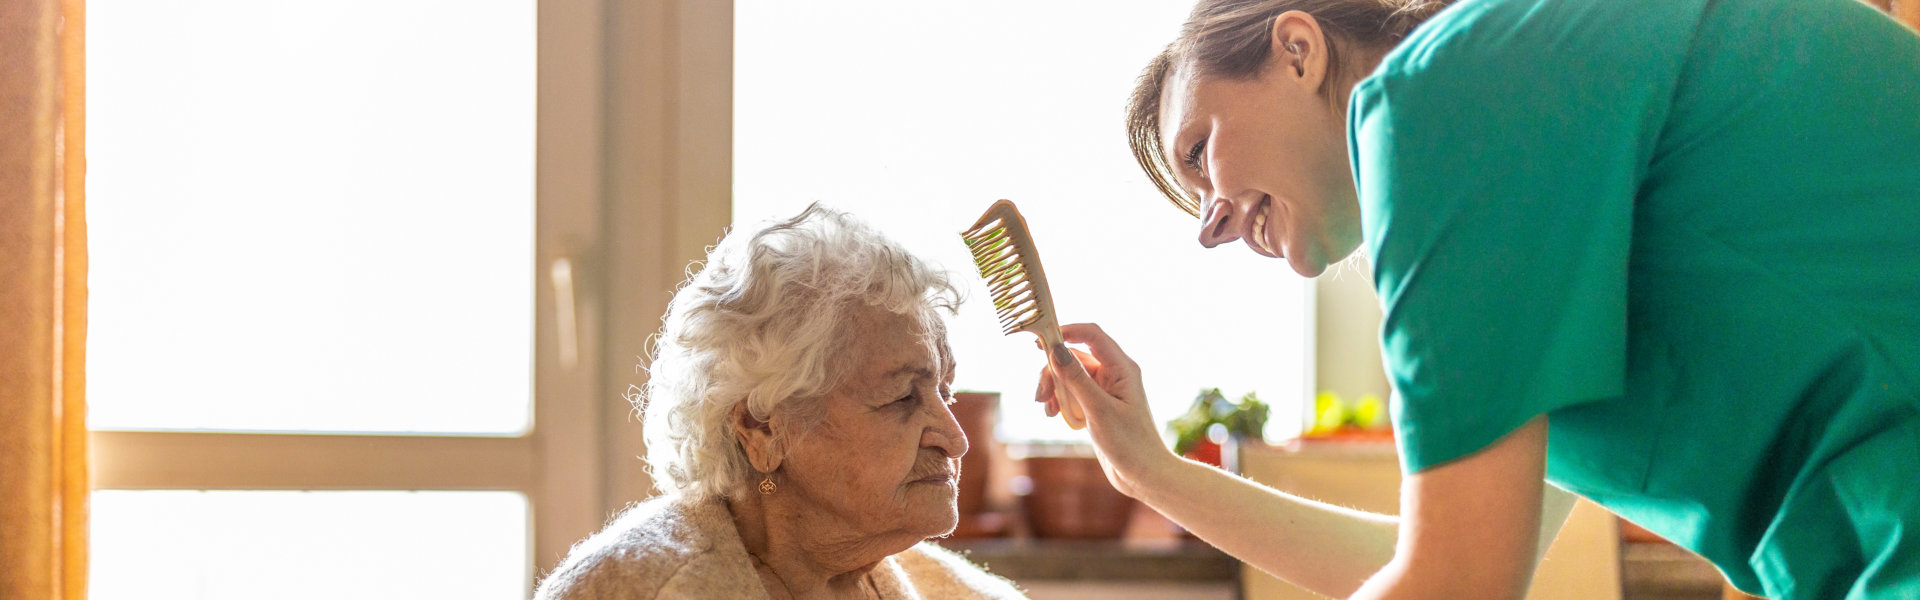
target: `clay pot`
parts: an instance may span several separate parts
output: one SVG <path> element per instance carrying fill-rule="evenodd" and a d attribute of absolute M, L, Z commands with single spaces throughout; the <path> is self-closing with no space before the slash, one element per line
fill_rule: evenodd
<path fill-rule="evenodd" d="M 1097 459 L 1090 456 L 1028 456 L 1021 460 L 1031 481 L 1031 490 L 1022 500 L 1034 534 L 1042 538 L 1083 539 L 1116 539 L 1124 536 L 1135 507 L 1135 500 L 1117 491 L 1108 481 Z"/>
<path fill-rule="evenodd" d="M 968 439 L 970 449 L 961 459 L 961 471 L 958 486 L 958 512 L 963 519 L 984 512 L 987 506 L 987 490 L 993 476 L 991 470 L 992 456 L 999 451 L 994 436 L 1000 394 L 992 392 L 957 392 L 950 409 Z"/>

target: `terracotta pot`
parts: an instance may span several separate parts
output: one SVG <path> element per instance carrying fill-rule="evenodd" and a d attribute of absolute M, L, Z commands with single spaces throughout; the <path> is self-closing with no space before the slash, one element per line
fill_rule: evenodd
<path fill-rule="evenodd" d="M 1115 539 L 1123 536 L 1135 507 L 1135 500 L 1122 494 L 1110 485 L 1096 458 L 1088 456 L 1030 456 L 1022 459 L 1031 482 L 1031 492 L 1024 497 L 1023 501 L 1034 535 L 1044 538 L 1092 539 Z"/>
<path fill-rule="evenodd" d="M 961 459 L 961 469 L 958 491 L 958 513 L 963 516 L 977 514 L 985 511 L 987 490 L 993 476 L 991 472 L 992 455 L 998 450 L 993 437 L 999 403 L 999 394 L 994 392 L 957 392 L 950 409 L 968 439 L 970 449 Z"/>

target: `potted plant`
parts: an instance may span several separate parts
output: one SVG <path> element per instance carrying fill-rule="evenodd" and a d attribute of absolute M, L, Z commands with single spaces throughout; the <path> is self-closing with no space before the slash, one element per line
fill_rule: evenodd
<path fill-rule="evenodd" d="M 1237 402 L 1227 400 L 1218 387 L 1201 390 L 1186 412 L 1167 423 L 1169 430 L 1174 434 L 1174 453 L 1215 466 L 1223 466 L 1223 446 L 1230 439 L 1264 441 L 1263 431 L 1271 408 L 1250 391 Z"/>

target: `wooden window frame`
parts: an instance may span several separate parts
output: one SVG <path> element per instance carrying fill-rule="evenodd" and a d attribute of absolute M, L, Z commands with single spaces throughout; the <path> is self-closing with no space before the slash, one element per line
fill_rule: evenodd
<path fill-rule="evenodd" d="M 732 3 L 706 0 L 537 0 L 536 274 L 533 420 L 529 431 L 519 436 L 453 436 L 142 431 L 92 431 L 93 489 L 348 490 L 504 490 L 525 493 L 532 511 L 531 582 L 536 583 L 577 540 L 600 528 L 617 509 L 651 495 L 651 481 L 642 468 L 638 417 L 622 396 L 646 376 L 637 365 L 689 263 L 702 257 L 731 219 Z"/>

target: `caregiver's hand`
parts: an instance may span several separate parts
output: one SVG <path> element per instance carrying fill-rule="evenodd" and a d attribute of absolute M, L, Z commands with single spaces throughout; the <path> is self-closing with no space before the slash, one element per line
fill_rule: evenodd
<path fill-rule="evenodd" d="M 1065 341 L 1085 344 L 1091 353 L 1071 349 L 1063 344 L 1049 349 L 1049 365 L 1042 373 L 1035 400 L 1047 404 L 1049 416 L 1056 414 L 1064 403 L 1074 403 L 1083 409 L 1103 469 L 1116 489 L 1130 496 L 1139 497 L 1141 476 L 1154 470 L 1166 462 L 1178 460 L 1161 439 L 1147 402 L 1138 365 L 1096 324 L 1069 324 L 1060 328 Z"/>

